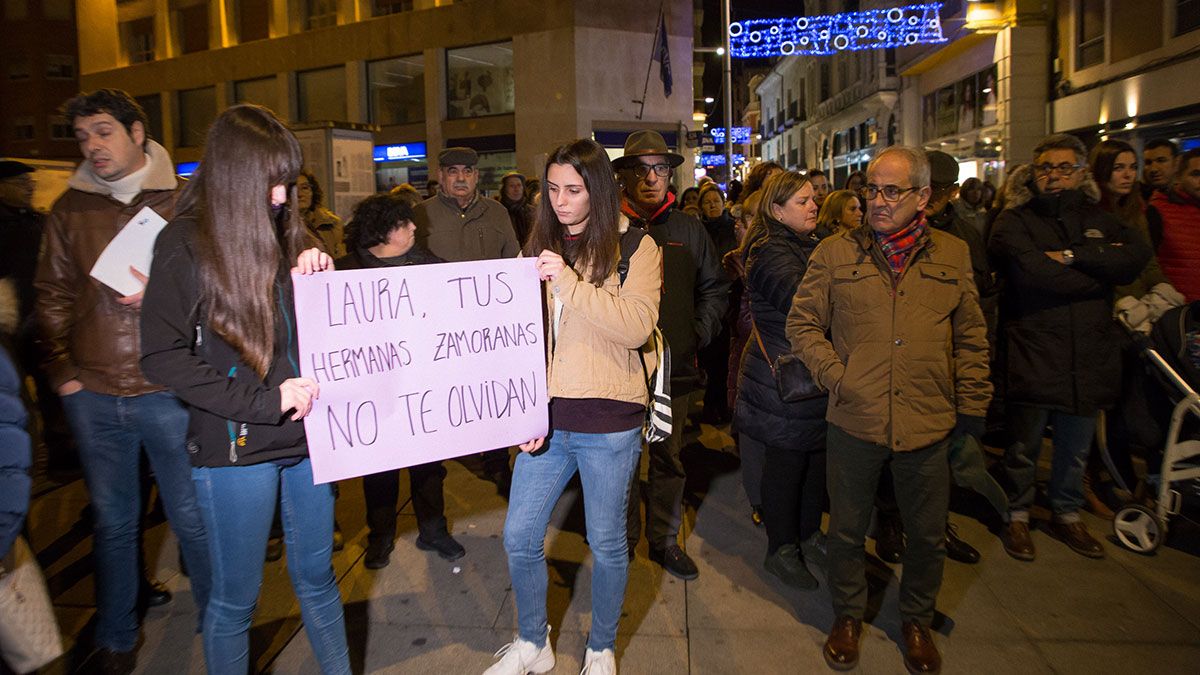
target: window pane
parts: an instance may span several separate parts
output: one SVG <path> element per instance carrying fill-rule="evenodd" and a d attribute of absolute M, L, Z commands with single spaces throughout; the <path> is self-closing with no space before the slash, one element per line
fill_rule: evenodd
<path fill-rule="evenodd" d="M 193 5 L 179 10 L 177 15 L 180 23 L 179 29 L 181 40 L 181 49 L 184 54 L 207 50 L 209 46 L 209 20 L 207 3 L 203 4 Z"/>
<path fill-rule="evenodd" d="M 71 122 L 61 115 L 52 115 L 48 117 L 51 139 L 56 140 L 63 140 L 74 141 L 74 131 Z"/>
<path fill-rule="evenodd" d="M 514 111 L 514 97 L 512 43 L 506 42 L 451 50 L 447 50 L 447 95 L 450 118 L 472 117 L 508 113 Z"/>
<path fill-rule="evenodd" d="M 50 54 L 46 56 L 46 79 L 74 80 L 76 75 L 75 70 L 75 61 L 73 55 L 58 55 Z"/>
<path fill-rule="evenodd" d="M 327 120 L 342 121 L 346 119 L 347 112 L 345 73 L 344 66 L 297 73 L 298 115 L 300 120 L 305 121 Z"/>
<path fill-rule="evenodd" d="M 369 94 L 371 122 L 380 125 L 394 125 L 424 121 L 424 64 L 422 55 L 413 55 L 368 63 Z"/>
<path fill-rule="evenodd" d="M 1200 0 L 1177 0 L 1176 9 L 1175 34 L 1176 36 L 1184 34 L 1200 28 Z"/>
<path fill-rule="evenodd" d="M 149 17 L 128 22 L 122 25 L 122 36 L 125 42 L 125 47 L 130 63 L 140 63 L 154 60 L 154 26 L 152 17 Z"/>
<path fill-rule="evenodd" d="M 28 18 L 28 8 L 29 0 L 4 0 L 4 18 L 10 20 L 18 20 Z"/>
<path fill-rule="evenodd" d="M 70 20 L 72 17 L 73 4 L 72 0 L 41 0 L 43 18 L 53 20 Z"/>
<path fill-rule="evenodd" d="M 206 87 L 198 89 L 182 90 L 178 93 L 179 111 L 179 147 L 202 147 L 208 127 L 215 118 L 216 114 L 216 106 L 215 87 Z"/>
<path fill-rule="evenodd" d="M 335 26 L 337 23 L 337 0 L 306 0 L 306 29 L 312 29 L 330 26 Z"/>
<path fill-rule="evenodd" d="M 412 11 L 414 6 L 414 0 L 373 0 L 374 9 L 373 10 L 373 16 L 380 16 L 407 11 Z"/>
<path fill-rule="evenodd" d="M 238 4 L 238 15 L 239 42 L 244 43 L 269 37 L 270 5 L 269 0 L 241 0 Z"/>
<path fill-rule="evenodd" d="M 251 103 L 261 105 L 274 110 L 278 109 L 278 85 L 276 77 L 267 77 L 258 79 L 235 82 L 234 93 L 236 103 Z"/>
<path fill-rule="evenodd" d="M 1079 31 L 1078 39 L 1081 44 L 1094 38 L 1103 36 L 1104 32 L 1105 12 L 1105 0 L 1080 0 Z"/>
<path fill-rule="evenodd" d="M 136 102 L 141 106 L 147 117 L 148 123 L 148 127 L 147 132 L 151 138 L 160 141 L 164 140 L 163 131 L 161 98 L 158 93 L 144 96 L 137 97 Z"/>

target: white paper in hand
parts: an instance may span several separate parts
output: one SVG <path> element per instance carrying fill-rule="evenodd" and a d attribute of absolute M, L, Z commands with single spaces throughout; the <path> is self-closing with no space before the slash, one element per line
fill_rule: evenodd
<path fill-rule="evenodd" d="M 92 277 L 112 288 L 123 296 L 133 295 L 143 290 L 145 286 L 128 270 L 131 266 L 148 277 L 153 256 L 153 247 L 158 234 L 167 222 L 148 205 L 140 211 L 123 227 L 99 256 L 90 272 Z"/>

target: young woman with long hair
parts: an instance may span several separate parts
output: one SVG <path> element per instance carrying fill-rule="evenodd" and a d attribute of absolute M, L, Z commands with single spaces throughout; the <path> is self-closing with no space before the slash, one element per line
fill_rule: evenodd
<path fill-rule="evenodd" d="M 796 172 L 788 171 L 773 176 L 764 184 L 754 227 L 762 232 L 745 254 L 746 284 L 754 332 L 742 351 L 741 378 L 734 418 L 740 450 L 764 456 L 761 490 L 763 514 L 768 542 L 764 568 L 790 586 L 808 591 L 817 587 L 817 580 L 806 568 L 800 546 L 818 533 L 826 496 L 825 475 L 826 396 L 792 402 L 782 400 L 771 364 L 792 350 L 784 329 L 795 292 L 807 268 L 808 261 L 817 244 L 817 209 L 812 182 Z"/>
<path fill-rule="evenodd" d="M 189 448 L 198 503 L 207 529 L 214 587 L 202 631 L 208 673 L 246 673 L 251 666 L 248 635 L 262 580 L 262 562 L 276 501 L 281 502 L 289 571 L 314 656 L 323 673 L 350 673 L 341 599 L 332 569 L 333 495 L 330 484 L 314 485 L 302 418 L 309 413 L 319 389 L 315 381 L 299 376 L 290 267 L 299 259 L 302 270 L 332 268 L 330 257 L 313 249 L 301 252 L 307 240 L 297 207 L 295 184 L 303 160 L 297 139 L 271 111 L 256 105 L 237 105 L 221 113 L 210 128 L 201 165 L 181 195 L 178 215 L 159 235 L 142 309 L 142 369 L 148 379 L 167 387 L 189 406 Z"/>
<path fill-rule="evenodd" d="M 1142 196 L 1143 192 L 1138 179 L 1138 157 L 1133 147 L 1124 141 L 1108 140 L 1095 145 L 1089 156 L 1089 168 L 1093 178 L 1099 188 L 1099 204 L 1101 208 L 1117 216 L 1128 226 L 1138 231 L 1147 242 L 1151 242 L 1149 219 L 1160 220 L 1158 213 L 1147 205 Z M 1118 287 L 1115 292 L 1117 298 L 1131 295 L 1140 298 L 1160 283 L 1169 283 L 1159 265 L 1157 257 L 1153 256 L 1136 281 L 1129 285 Z"/>
<path fill-rule="evenodd" d="M 583 488 L 588 540 L 593 556 L 591 628 L 582 672 L 597 675 L 616 673 L 614 648 L 627 578 L 626 510 L 630 484 L 640 458 L 642 426 L 649 397 L 641 350 L 657 323 L 662 269 L 661 253 L 650 237 L 630 225 L 620 211 L 619 189 L 605 149 L 594 141 L 581 139 L 557 148 L 548 157 L 543 176 L 541 206 L 523 253 L 537 257 L 536 266 L 545 284 L 550 434 L 521 445 L 515 464 L 504 538 L 518 618 L 518 636 L 498 652 L 499 660 L 485 675 L 520 675 L 547 672 L 554 667 L 546 609 L 547 581 L 544 541 L 552 509 L 570 479 L 578 470 Z M 623 282 L 620 269 L 623 237 L 637 237 Z"/>

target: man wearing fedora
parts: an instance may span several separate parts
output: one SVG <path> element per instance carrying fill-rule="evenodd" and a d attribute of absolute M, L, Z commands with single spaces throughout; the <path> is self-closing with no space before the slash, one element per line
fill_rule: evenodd
<path fill-rule="evenodd" d="M 678 542 L 685 474 L 680 455 L 690 396 L 701 388 L 697 351 L 708 344 L 720 333 L 720 322 L 727 305 L 729 285 L 722 272 L 715 245 L 698 219 L 674 208 L 675 196 L 667 190 L 674 168 L 683 163 L 683 157 L 669 150 L 663 137 L 657 131 L 645 130 L 632 133 L 625 143 L 623 155 L 612 162 L 623 186 L 622 212 L 634 223 L 646 230 L 663 250 L 663 285 L 659 325 L 672 352 L 671 380 L 673 429 L 668 441 L 650 445 L 646 526 L 650 558 L 674 576 L 688 581 L 699 576 L 696 566 Z M 628 539 L 631 556 L 640 535 L 637 492 L 632 491 L 629 503 Z"/>
<path fill-rule="evenodd" d="M 413 215 L 418 243 L 444 261 L 455 262 L 509 258 L 516 257 L 520 250 L 508 212 L 498 201 L 478 194 L 478 156 L 475 150 L 465 147 L 449 147 L 438 154 L 438 193 L 413 207 Z M 442 513 L 431 514 L 431 518 L 442 532 L 430 542 L 418 537 L 418 548 L 435 551 L 443 559 L 454 560 L 464 556 L 465 550 L 450 534 L 445 524 L 444 506 L 436 501 L 431 508 Z M 512 478 L 508 449 L 504 448 L 483 453 L 484 468 L 490 480 L 496 483 L 499 493 L 507 497 Z M 446 469 L 442 468 L 430 480 L 425 493 L 439 496 Z M 394 530 L 394 498 L 391 498 L 391 525 Z"/>

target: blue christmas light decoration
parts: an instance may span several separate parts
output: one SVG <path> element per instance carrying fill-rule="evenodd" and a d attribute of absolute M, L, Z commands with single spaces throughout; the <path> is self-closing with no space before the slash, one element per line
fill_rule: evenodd
<path fill-rule="evenodd" d="M 748 143 L 751 135 L 751 127 L 733 127 L 732 142 L 736 144 L 739 143 Z M 725 143 L 725 127 L 714 127 L 706 130 L 706 133 L 717 143 Z"/>
<path fill-rule="evenodd" d="M 722 166 L 725 165 L 725 155 L 721 154 L 702 154 L 701 157 L 700 165 L 706 167 Z M 733 154 L 733 165 L 740 165 L 745 163 L 745 158 L 743 154 Z"/>
<path fill-rule="evenodd" d="M 731 57 L 747 58 L 803 55 L 814 56 L 829 55 L 842 51 L 853 51 L 946 42 L 938 16 L 943 3 L 934 2 L 899 7 L 830 15 L 749 20 L 732 23 L 729 30 L 731 41 Z"/>

